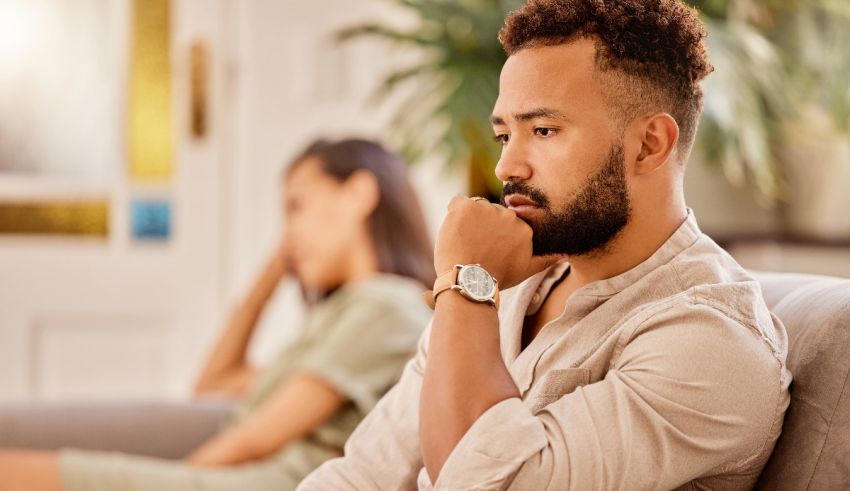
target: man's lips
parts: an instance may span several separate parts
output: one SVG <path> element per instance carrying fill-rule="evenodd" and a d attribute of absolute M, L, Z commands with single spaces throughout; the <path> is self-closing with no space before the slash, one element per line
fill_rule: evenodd
<path fill-rule="evenodd" d="M 505 197 L 505 205 L 511 210 L 519 216 L 522 217 L 540 209 L 540 204 L 533 200 L 524 196 L 517 194 L 512 194 Z"/>
<path fill-rule="evenodd" d="M 529 211 L 540 208 L 540 206 L 536 201 L 521 195 L 513 194 L 505 197 L 505 203 L 507 207 L 515 211 Z"/>

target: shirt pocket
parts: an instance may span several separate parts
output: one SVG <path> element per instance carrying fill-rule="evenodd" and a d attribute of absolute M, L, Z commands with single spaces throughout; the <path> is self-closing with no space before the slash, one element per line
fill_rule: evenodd
<path fill-rule="evenodd" d="M 532 413 L 536 413 L 545 407 L 572 392 L 579 387 L 589 384 L 590 380 L 590 370 L 586 368 L 568 368 L 566 369 L 554 369 L 546 373 L 540 384 L 541 388 L 537 395 L 533 398 L 531 406 Z"/>

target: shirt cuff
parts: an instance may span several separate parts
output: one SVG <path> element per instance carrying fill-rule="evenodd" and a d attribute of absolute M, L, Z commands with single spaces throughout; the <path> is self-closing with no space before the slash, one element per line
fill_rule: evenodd
<path fill-rule="evenodd" d="M 459 442 L 443 465 L 434 488 L 438 490 L 474 489 L 478 490 L 501 489 L 504 482 L 534 455 L 544 449 L 548 443 L 543 423 L 531 413 L 520 398 L 510 398 L 496 404 L 480 416 Z"/>

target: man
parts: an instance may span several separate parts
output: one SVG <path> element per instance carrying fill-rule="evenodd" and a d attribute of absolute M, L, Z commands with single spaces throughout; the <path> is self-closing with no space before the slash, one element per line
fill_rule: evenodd
<path fill-rule="evenodd" d="M 712 71 L 703 43 L 705 33 L 696 13 L 676 0 L 532 0 L 509 16 L 499 38 L 510 56 L 503 69 L 491 123 L 503 151 L 495 173 L 504 183 L 504 207 L 461 197 L 452 200 L 436 244 L 435 318 L 401 379 L 353 434 L 342 458 L 327 463 L 301 484 L 300 490 L 433 489 L 745 489 L 753 486 L 775 443 L 789 399 L 785 331 L 766 309 L 757 283 L 699 229 L 683 198 L 683 175 L 702 108 L 700 81 Z M 499 299 L 494 284 L 503 290 L 519 283 Z"/>

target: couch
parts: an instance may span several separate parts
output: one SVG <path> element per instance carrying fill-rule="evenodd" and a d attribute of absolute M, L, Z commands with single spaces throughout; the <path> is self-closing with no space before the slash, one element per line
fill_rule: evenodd
<path fill-rule="evenodd" d="M 788 366 L 793 376 L 790 405 L 786 414 L 782 433 L 771 457 L 760 478 L 757 489 L 772 490 L 850 490 L 850 280 L 810 275 L 754 272 L 770 310 L 783 321 L 789 336 Z"/>

